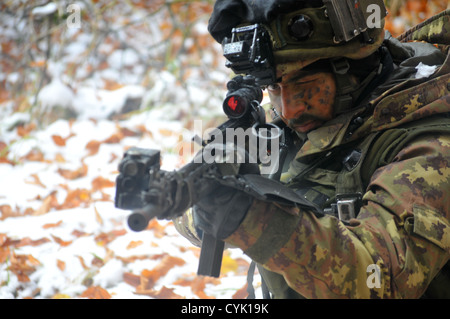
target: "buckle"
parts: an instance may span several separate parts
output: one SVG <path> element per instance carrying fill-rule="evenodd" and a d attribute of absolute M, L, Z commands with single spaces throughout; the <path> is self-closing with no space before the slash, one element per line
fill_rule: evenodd
<path fill-rule="evenodd" d="M 359 211 L 361 204 L 361 199 L 362 197 L 360 193 L 356 194 L 350 194 L 352 195 L 347 194 L 339 196 L 336 203 L 337 207 L 338 219 L 344 222 L 349 222 L 353 218 L 355 218 Z"/>

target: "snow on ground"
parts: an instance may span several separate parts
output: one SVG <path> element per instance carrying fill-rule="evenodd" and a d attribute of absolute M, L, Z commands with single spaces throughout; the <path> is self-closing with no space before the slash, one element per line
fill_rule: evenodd
<path fill-rule="evenodd" d="M 189 142 L 195 133 L 184 126 L 189 122 L 184 117 L 221 115 L 221 100 L 207 92 L 222 83 L 222 90 L 228 75 L 221 69 L 209 70 L 206 82 L 193 68 L 182 86 L 171 70 L 149 69 L 147 78 L 153 81 L 153 85 L 142 85 L 137 75 L 143 72 L 134 50 L 113 49 L 111 43 L 100 43 L 99 52 L 106 54 L 109 67 L 89 74 L 89 68 L 95 61 L 85 53 L 91 42 L 92 36 L 81 31 L 67 29 L 67 36 L 72 37 L 64 46 L 59 60 L 49 59 L 47 70 L 52 80 L 42 88 L 36 97 L 40 107 L 41 115 L 13 110 L 13 101 L 2 101 L 0 108 L 0 299 L 16 298 L 242 298 L 245 294 L 246 277 L 249 259 L 238 250 L 227 250 L 224 254 L 221 278 L 196 277 L 199 249 L 177 233 L 171 221 L 151 221 L 147 230 L 140 232 L 131 232 L 126 223 L 129 212 L 114 208 L 115 184 L 118 164 L 125 150 L 132 146 L 161 149 L 163 170 L 177 169 L 188 159 L 179 157 L 178 150 Z M 161 33 L 156 23 L 164 20 L 153 18 L 150 32 L 126 34 L 124 28 L 116 29 L 123 41 L 142 41 L 142 49 Z M 138 110 L 126 117 L 112 117 L 121 112 L 128 99 L 142 99 Z M 15 19 L 7 18 L 1 27 L 9 31 L 3 35 L 14 37 L 15 29 L 25 28 L 25 23 L 18 24 Z M 55 108 L 62 108 L 76 114 L 75 121 L 56 117 Z M 205 70 L 218 50 L 205 50 L 200 68 Z M 17 81 L 18 73 L 4 73 L 0 69 L 0 79 L 12 84 Z M 204 20 L 195 25 L 194 31 L 200 36 L 206 34 Z M 54 12 L 52 5 L 35 9 L 34 14 L 46 14 Z M 67 74 L 71 64 L 78 66 L 72 77 Z M 31 105 L 36 96 L 26 96 Z M 107 83 L 120 84 L 115 87 L 105 87 Z M 54 43 L 54 50 L 59 50 L 60 43 Z M 260 284 L 255 276 L 255 286 Z M 196 107 L 192 116 L 192 104 Z"/>
<path fill-rule="evenodd" d="M 170 152 L 182 129 L 179 122 L 160 120 L 161 110 L 143 113 L 122 121 L 80 119 L 75 121 L 59 120 L 41 130 L 33 130 L 26 139 L 19 139 L 14 143 L 9 143 L 17 138 L 17 130 L 8 131 L 5 124 L 10 124 L 11 118 L 3 120 L 1 128 L 3 141 L 10 145 L 8 158 L 18 164 L 0 163 L 0 205 L 5 213 L 9 208 L 21 216 L 4 218 L 0 222 L 0 260 L 9 248 L 11 257 L 4 259 L 0 266 L 0 298 L 27 298 L 78 297 L 90 287 L 102 287 L 114 298 L 137 298 L 150 296 L 136 294 L 143 273 L 151 271 L 170 257 L 174 263 L 166 273 L 158 277 L 154 285 L 146 288 L 154 294 L 164 288 L 173 289 L 172 294 L 185 298 L 199 298 L 203 297 L 230 298 L 245 285 L 248 259 L 236 250 L 227 251 L 224 260 L 225 273 L 217 280 L 203 278 L 205 287 L 200 292 L 190 286 L 196 277 L 199 250 L 177 233 L 171 221 L 152 221 L 148 230 L 137 233 L 129 230 L 125 220 L 129 212 L 114 208 L 114 180 L 118 173 L 117 166 L 125 149 L 131 146 L 162 149 L 162 169 L 173 169 L 179 166 L 177 155 Z M 16 120 L 25 119 L 27 115 L 15 114 Z M 139 281 L 132 284 L 125 279 L 130 277 Z M 18 265 L 19 256 L 26 256 Z M 27 277 L 20 277 L 21 271 Z"/>

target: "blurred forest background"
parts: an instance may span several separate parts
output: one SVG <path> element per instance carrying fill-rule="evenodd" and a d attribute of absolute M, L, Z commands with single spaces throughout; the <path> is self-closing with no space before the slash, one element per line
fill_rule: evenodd
<path fill-rule="evenodd" d="M 219 97 L 224 87 L 223 78 L 214 76 L 214 71 L 223 69 L 224 60 L 220 48 L 208 34 L 205 26 L 213 7 L 214 0 L 168 1 L 158 0 L 146 1 L 142 0 L 108 1 L 104 0 L 68 1 L 46 1 L 4 0 L 0 5 L 0 41 L 1 45 L 0 76 L 0 115 L 6 116 L 11 112 L 32 112 L 37 116 L 45 111 L 39 97 L 41 90 L 57 76 L 63 86 L 75 93 L 80 87 L 89 82 L 99 89 L 116 90 L 125 85 L 138 84 L 149 90 L 155 87 L 163 74 L 171 74 L 175 79 L 174 84 L 181 90 L 186 90 L 187 82 L 194 80 L 197 87 Z M 436 13 L 446 9 L 449 5 L 447 0 L 385 0 L 389 11 L 386 27 L 395 36 Z M 140 100 L 128 101 L 128 110 L 150 106 L 155 103 L 178 102 L 173 94 L 162 90 L 158 96 L 142 105 Z M 199 104 L 190 93 L 182 96 L 189 100 L 189 107 L 178 116 L 188 114 L 198 115 Z M 72 107 L 68 101 L 61 101 L 60 106 L 66 106 L 65 110 L 52 114 L 53 117 L 76 116 L 77 110 Z M 73 14 L 77 13 L 71 4 L 76 4 L 80 10 L 79 28 L 68 28 L 68 22 L 76 23 Z"/>

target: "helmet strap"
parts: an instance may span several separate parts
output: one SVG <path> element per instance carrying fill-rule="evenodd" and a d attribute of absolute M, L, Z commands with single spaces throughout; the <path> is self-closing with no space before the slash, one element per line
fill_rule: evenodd
<path fill-rule="evenodd" d="M 350 111 L 355 105 L 358 102 L 360 95 L 366 86 L 380 73 L 382 65 L 379 65 L 372 70 L 361 82 L 357 77 L 349 73 L 350 68 L 350 64 L 347 58 L 340 57 L 331 59 L 330 60 L 332 72 L 334 73 L 336 82 L 336 94 L 334 106 L 334 114 L 337 115 Z"/>
<path fill-rule="evenodd" d="M 332 70 L 335 76 L 336 84 L 336 95 L 334 107 L 334 113 L 337 114 L 345 113 L 351 109 L 353 105 L 353 97 L 351 93 L 354 91 L 357 85 L 355 78 L 351 76 L 348 72 L 350 68 L 350 65 L 347 58 L 334 58 L 330 60 Z"/>

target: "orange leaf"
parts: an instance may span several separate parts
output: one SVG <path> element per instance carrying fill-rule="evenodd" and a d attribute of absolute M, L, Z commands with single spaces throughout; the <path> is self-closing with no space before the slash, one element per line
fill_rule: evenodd
<path fill-rule="evenodd" d="M 59 163 L 65 163 L 66 161 L 62 154 L 58 153 L 55 156 L 55 161 Z"/>
<path fill-rule="evenodd" d="M 101 225 L 103 225 L 103 220 L 96 207 L 94 206 L 95 217 L 97 222 Z"/>
<path fill-rule="evenodd" d="M 64 247 L 68 246 L 73 242 L 71 241 L 65 241 L 60 238 L 53 235 L 51 235 L 55 242 L 59 244 L 59 245 Z"/>
<path fill-rule="evenodd" d="M 57 172 L 63 177 L 67 179 L 72 180 L 86 176 L 88 171 L 88 167 L 86 164 L 82 163 L 82 166 L 79 168 L 75 170 L 61 169 L 60 167 Z"/>
<path fill-rule="evenodd" d="M 125 272 L 123 276 L 123 280 L 128 284 L 134 287 L 138 287 L 140 283 L 140 276 L 127 272 Z M 1 253 L 1 249 L 0 252 Z M 1 258 L 1 255 L 0 256 Z"/>
<path fill-rule="evenodd" d="M 85 189 L 78 189 L 70 191 L 69 191 L 64 202 L 59 208 L 61 209 L 65 209 L 79 207 L 82 203 L 86 203 L 85 204 L 90 202 L 91 196 L 89 191 Z"/>
<path fill-rule="evenodd" d="M 51 208 L 54 208 L 58 206 L 56 195 L 56 191 L 54 191 L 44 199 L 42 204 L 38 209 L 33 212 L 33 216 L 34 214 L 36 216 L 45 214 L 49 212 Z"/>
<path fill-rule="evenodd" d="M 84 270 L 90 269 L 89 268 L 89 266 L 88 268 L 82 256 L 77 256 L 80 262 L 80 263 Z"/>
<path fill-rule="evenodd" d="M 248 288 L 248 283 L 244 283 L 246 284 L 234 294 L 233 293 L 232 299 L 246 299 L 248 297 L 247 286 Z"/>
<path fill-rule="evenodd" d="M 66 267 L 66 263 L 65 262 L 58 259 L 57 260 L 57 267 L 62 271 L 64 271 Z"/>
<path fill-rule="evenodd" d="M 167 274 L 172 268 L 176 266 L 180 266 L 185 264 L 184 260 L 178 257 L 174 257 L 167 254 L 156 267 L 152 270 L 143 270 L 141 274 L 141 281 L 140 290 L 146 290 L 152 288 L 158 279 Z"/>
<path fill-rule="evenodd" d="M 174 289 L 163 286 L 160 290 L 154 290 L 150 289 L 146 290 L 137 290 L 136 292 L 137 294 L 149 296 L 158 299 L 183 299 L 185 298 L 173 292 Z"/>
<path fill-rule="evenodd" d="M 149 223 L 146 229 L 148 230 L 152 230 L 156 238 L 163 238 L 166 234 L 165 230 L 165 226 L 162 226 L 156 219 L 152 219 Z"/>
<path fill-rule="evenodd" d="M 42 226 L 42 228 L 46 229 L 51 228 L 57 227 L 61 225 L 62 224 L 62 220 L 61 220 L 56 223 L 49 223 Z"/>
<path fill-rule="evenodd" d="M 20 158 L 29 161 L 35 161 L 40 162 L 44 161 L 44 154 L 39 150 L 33 149 L 24 156 Z"/>
<path fill-rule="evenodd" d="M 101 176 L 98 177 L 91 181 L 93 191 L 97 191 L 104 188 L 113 187 L 115 186 L 115 182 L 107 179 Z"/>
<path fill-rule="evenodd" d="M 51 136 L 54 142 L 57 146 L 65 146 L 66 144 L 66 140 L 60 136 L 58 135 L 53 135 Z"/>
<path fill-rule="evenodd" d="M 89 142 L 88 143 L 85 148 L 88 150 L 88 156 L 96 155 L 94 154 L 98 153 L 98 151 L 101 144 L 101 142 L 99 141 L 93 140 Z"/>
<path fill-rule="evenodd" d="M 111 297 L 111 295 L 104 289 L 98 286 L 94 286 L 90 287 L 81 294 L 82 299 L 83 298 L 96 299 L 110 299 Z"/>
<path fill-rule="evenodd" d="M 140 241 L 132 241 L 127 245 L 126 249 L 132 249 L 137 247 L 143 244 L 143 241 L 139 240 Z"/>
<path fill-rule="evenodd" d="M 21 125 L 17 126 L 17 134 L 22 137 L 28 136 L 30 132 L 36 128 L 36 124 L 34 123 L 30 123 L 32 124 Z"/>
<path fill-rule="evenodd" d="M 31 176 L 33 179 L 33 181 L 25 181 L 25 183 L 35 185 L 37 185 L 43 188 L 46 188 L 46 186 L 42 183 L 40 179 L 36 173 L 32 173 L 34 174 L 31 174 Z"/>

